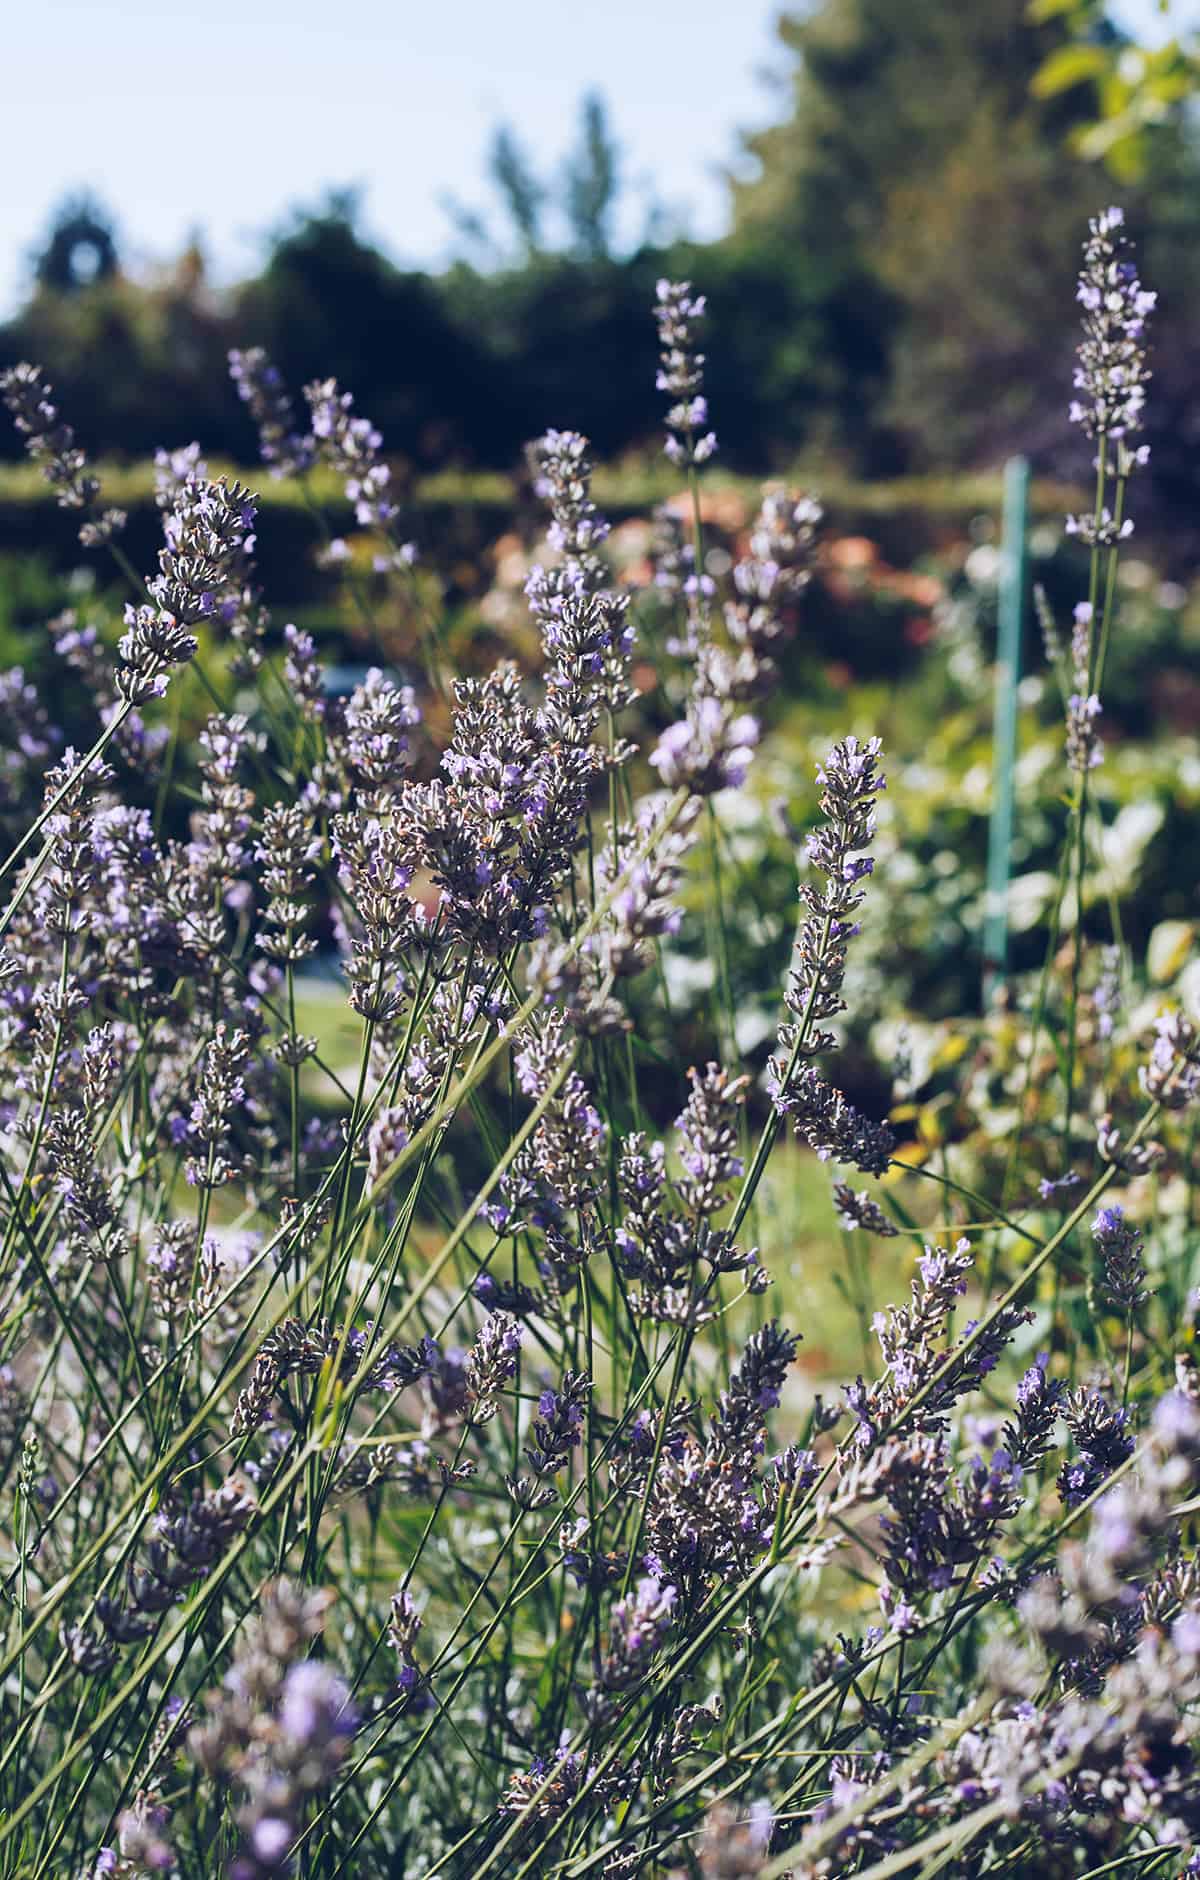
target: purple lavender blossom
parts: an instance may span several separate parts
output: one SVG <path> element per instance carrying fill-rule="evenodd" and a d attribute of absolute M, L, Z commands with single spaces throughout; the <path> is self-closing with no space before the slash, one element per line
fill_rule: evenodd
<path fill-rule="evenodd" d="M 623 1690 L 640 1679 L 661 1647 L 672 1624 L 678 1599 L 678 1588 L 651 1574 L 640 1579 L 632 1592 L 614 1605 L 611 1624 L 611 1639 L 609 1649 L 600 1667 L 599 1682 L 602 1690 L 609 1692 Z"/>
<path fill-rule="evenodd" d="M 53 389 L 46 381 L 39 366 L 21 362 L 0 373 L 0 395 L 12 415 L 16 429 L 25 439 L 30 456 L 42 466 L 43 474 L 54 489 L 61 508 L 86 511 L 87 519 L 80 527 L 79 538 L 84 547 L 105 546 L 124 530 L 128 516 L 117 508 L 100 509 L 100 482 L 88 469 L 88 460 L 71 426 L 64 422 L 53 400 Z"/>
<path fill-rule="evenodd" d="M 278 369 L 273 365 L 261 347 L 229 352 L 229 369 L 240 397 L 247 405 L 258 429 L 261 455 L 275 476 L 304 475 L 312 466 L 317 451 L 313 437 L 301 434 L 296 427 L 293 406 Z"/>
<path fill-rule="evenodd" d="M 1111 207 L 1092 220 L 1076 297 L 1083 310 L 1083 332 L 1074 384 L 1083 397 L 1071 404 L 1069 416 L 1090 437 L 1122 442 L 1141 428 L 1149 373 L 1145 355 L 1146 323 L 1156 304 L 1157 294 L 1143 288 L 1133 263 L 1127 258 L 1128 245 L 1124 232 L 1124 211 Z M 1142 465 L 1149 455 L 1145 446 L 1125 456 Z"/>
<path fill-rule="evenodd" d="M 706 313 L 705 297 L 692 294 L 691 282 L 672 282 L 663 278 L 657 283 L 655 317 L 658 328 L 661 360 L 656 379 L 656 388 L 676 400 L 667 415 L 668 437 L 664 451 L 675 464 L 691 467 L 710 459 L 717 447 L 716 435 L 708 426 L 708 404 L 702 392 L 704 355 L 697 350 L 696 330 Z"/>
<path fill-rule="evenodd" d="M 1130 1315 L 1144 1304 L 1148 1296 L 1145 1285 L 1146 1273 L 1142 1260 L 1143 1244 L 1141 1233 L 1128 1222 L 1120 1206 L 1108 1206 L 1100 1209 L 1090 1227 L 1101 1259 L 1103 1283 L 1111 1299 Z"/>
<path fill-rule="evenodd" d="M 689 701 L 686 717 L 664 731 L 649 758 L 666 788 L 682 786 L 698 795 L 710 795 L 724 788 L 740 788 L 744 782 L 759 735 L 758 721 L 748 714 L 735 715 L 727 703 L 713 696 L 698 694 Z"/>

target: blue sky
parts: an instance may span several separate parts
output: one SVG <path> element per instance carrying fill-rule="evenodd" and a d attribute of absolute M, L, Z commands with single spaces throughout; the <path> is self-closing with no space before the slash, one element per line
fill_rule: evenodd
<path fill-rule="evenodd" d="M 763 69 L 781 64 L 772 29 L 777 6 L 758 0 L 337 0 L 17 0 L 5 23 L 6 72 L 0 133 L 0 312 L 11 309 L 27 279 L 27 255 L 58 200 L 85 183 L 118 214 L 124 256 L 133 261 L 171 258 L 199 228 L 219 278 L 253 267 L 264 235 L 290 204 L 316 200 L 330 184 L 362 183 L 367 227 L 399 259 L 425 264 L 445 256 L 451 240 L 441 195 L 481 202 L 485 149 L 497 119 L 510 118 L 543 166 L 556 165 L 572 139 L 581 93 L 595 85 L 607 98 L 632 180 L 652 176 L 657 194 L 703 235 L 721 229 L 727 200 L 720 173 L 737 155 L 737 129 L 772 120 L 780 106 Z"/>
<path fill-rule="evenodd" d="M 453 239 L 441 202 L 446 191 L 471 204 L 487 199 L 482 170 L 489 137 L 499 119 L 510 119 L 544 170 L 558 163 L 571 140 L 583 91 L 597 86 L 608 101 L 632 182 L 652 179 L 655 193 L 698 236 L 721 232 L 729 200 L 721 172 L 738 158 L 738 130 L 773 121 L 785 106 L 777 84 L 786 67 L 773 32 L 777 0 L 340 0 L 13 0 L 5 21 L 6 69 L 0 123 L 0 316 L 14 308 L 28 280 L 28 254 L 63 194 L 87 184 L 117 212 L 126 263 L 169 261 L 198 230 L 218 281 L 254 268 L 266 233 L 292 204 L 316 202 L 330 184 L 360 183 L 368 231 L 401 261 L 433 265 L 447 256 Z M 1122 11 L 1141 31 L 1162 32 L 1156 0 L 1123 0 Z M 1196 22 L 1200 0 L 1174 0 L 1173 17 Z M 641 219 L 635 190 L 629 218 Z"/>

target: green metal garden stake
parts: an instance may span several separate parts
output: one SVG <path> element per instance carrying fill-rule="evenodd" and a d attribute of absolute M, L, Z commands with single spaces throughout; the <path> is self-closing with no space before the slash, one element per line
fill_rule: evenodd
<path fill-rule="evenodd" d="M 1008 890 L 1014 817 L 1018 698 L 1022 627 L 1027 585 L 1027 543 L 1029 464 L 1024 457 L 1013 457 L 1005 465 L 993 738 L 992 799 L 989 827 L 983 954 L 983 998 L 985 1010 L 1005 984 L 1008 950 Z"/>

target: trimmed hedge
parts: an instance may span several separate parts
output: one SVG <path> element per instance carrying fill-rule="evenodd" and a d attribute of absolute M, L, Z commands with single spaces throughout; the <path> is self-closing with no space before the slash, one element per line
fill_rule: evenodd
<path fill-rule="evenodd" d="M 896 565 L 907 566 L 958 535 L 977 514 L 1000 514 L 1001 475 L 914 477 L 867 484 L 800 468 L 787 481 L 818 489 L 835 533 L 869 535 Z M 444 473 L 415 481 L 397 474 L 400 498 L 412 507 L 415 537 L 444 566 L 481 557 L 502 534 L 515 528 L 533 536 L 542 528 L 542 511 L 531 509 L 523 480 L 495 473 Z M 233 474 L 259 491 L 260 506 L 257 557 L 263 586 L 287 608 L 321 600 L 330 581 L 314 564 L 318 527 L 297 487 L 255 470 L 213 463 L 212 471 Z M 33 466 L 0 466 L 0 554 L 40 554 L 53 567 L 66 570 L 91 558 L 78 544 L 78 516 L 57 506 L 54 493 Z M 137 568 L 152 568 L 161 536 L 151 463 L 97 466 L 106 502 L 123 507 L 130 517 L 123 544 Z M 680 495 L 679 478 L 666 463 L 632 465 L 594 478 L 597 502 L 616 523 Z M 352 532 L 355 520 L 337 481 L 325 474 L 312 479 L 312 497 L 335 532 Z M 1081 504 L 1075 488 L 1036 479 L 1030 504 L 1034 517 L 1058 517 Z M 707 499 L 734 492 L 752 507 L 761 487 L 757 480 L 715 473 L 706 480 Z"/>

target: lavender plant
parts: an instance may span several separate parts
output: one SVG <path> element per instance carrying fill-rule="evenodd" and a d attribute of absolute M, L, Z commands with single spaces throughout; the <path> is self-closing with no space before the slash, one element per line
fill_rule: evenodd
<path fill-rule="evenodd" d="M 20 672 L 5 681 L 24 722 L 7 767 L 0 1170 L 0 1462 L 6 1726 L 0 1746 L 0 1876 L 644 1876 L 1133 1875 L 1200 1871 L 1200 1379 L 1191 1356 L 1190 1248 L 1154 1198 L 1186 1175 L 1200 1092 L 1200 1043 L 1186 1011 L 1166 1010 L 1139 1045 L 1129 960 L 1107 948 L 1094 986 L 1080 915 L 1065 959 L 1057 1076 L 1018 1085 L 1007 1167 L 948 1141 L 938 1161 L 912 1162 L 892 1120 L 823 1075 L 852 995 L 851 941 L 884 911 L 870 888 L 882 776 L 879 740 L 847 732 L 819 765 L 821 817 L 796 859 L 801 913 L 774 1051 L 741 1063 L 726 955 L 729 792 L 747 792 L 779 645 L 799 627 L 822 516 L 816 500 L 773 488 L 724 593 L 706 561 L 698 472 L 712 451 L 690 284 L 658 287 L 669 455 L 689 476 L 693 541 L 668 543 L 650 596 L 617 586 L 585 438 L 553 430 L 530 448 L 548 539 L 526 590 L 543 657 L 443 686 L 378 669 L 339 698 L 308 634 L 273 624 L 254 583 L 254 497 L 208 478 L 195 447 L 160 459 L 164 544 L 110 653 L 95 622 L 55 626 L 58 647 L 90 680 L 99 721 L 86 754 L 70 749 Z M 1091 583 L 1071 643 L 1059 929 L 1090 865 L 1087 778 L 1100 759 L 1099 702 L 1147 376 L 1142 290 L 1113 210 L 1095 221 L 1084 257 L 1078 419 L 1097 447 Z M 812 1154 L 840 1172 L 831 1197 L 844 1231 L 912 1254 L 907 1299 L 875 1311 L 873 1359 L 834 1395 L 815 1395 L 785 1270 L 772 1275 L 758 1245 L 781 1195 Z M 272 474 L 302 478 L 322 460 L 343 478 L 381 582 L 413 582 L 382 437 L 332 381 L 308 387 L 309 433 L 276 369 L 256 350 L 230 361 Z M 18 366 L 3 386 L 18 427 L 97 551 L 116 552 L 119 524 L 38 370 Z M 708 900 L 717 1001 L 700 1061 L 680 1063 L 669 1003 L 670 948 L 696 890 Z M 314 954 L 335 963 L 355 1061 L 300 1028 Z M 156 719 L 167 687 L 213 703 L 194 749 L 166 758 Z M 634 667 L 646 607 L 678 614 L 649 694 Z M 1051 1012 L 1047 975 L 1017 1009 L 1031 1066 Z"/>

